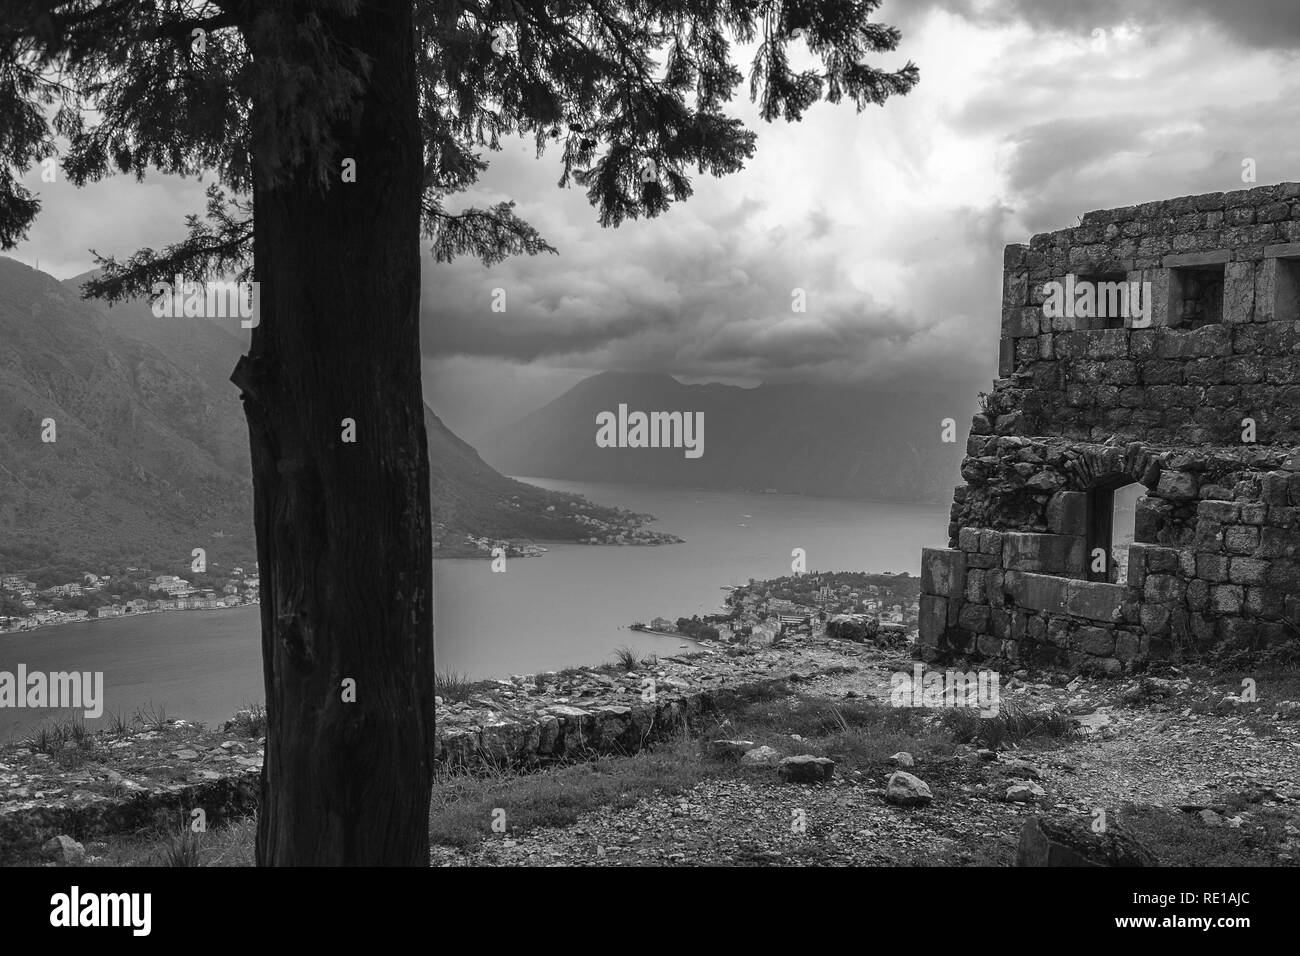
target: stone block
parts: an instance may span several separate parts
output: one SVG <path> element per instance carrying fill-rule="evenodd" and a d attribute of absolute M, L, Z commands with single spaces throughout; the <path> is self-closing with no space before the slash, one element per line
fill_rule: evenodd
<path fill-rule="evenodd" d="M 1198 483 L 1195 475 L 1189 472 L 1166 470 L 1160 476 L 1156 491 L 1158 497 L 1176 501 L 1187 500 L 1196 500 L 1198 496 Z"/>
<path fill-rule="evenodd" d="M 1257 526 L 1235 525 L 1226 528 L 1224 534 L 1224 549 L 1231 554 L 1244 555 L 1251 555 L 1258 548 L 1260 541 L 1260 530 Z"/>
<path fill-rule="evenodd" d="M 1228 581 L 1229 574 L 1230 560 L 1227 556 L 1209 553 L 1199 553 L 1197 557 L 1197 577 L 1213 583 L 1219 583 Z"/>
<path fill-rule="evenodd" d="M 1253 321 L 1255 317 L 1255 294 L 1256 288 L 1255 263 L 1250 261 L 1234 261 L 1226 265 L 1224 278 L 1223 321 L 1230 323 L 1245 323 Z"/>
<path fill-rule="evenodd" d="M 1078 536 L 1027 532 L 1009 532 L 1004 535 L 1003 566 L 1010 570 L 1050 573 L 1083 573 L 1085 565 L 1084 539 Z"/>
<path fill-rule="evenodd" d="M 1144 543 L 1134 542 L 1129 547 L 1128 551 L 1127 586 L 1135 588 L 1142 588 L 1146 577 L 1148 552 L 1153 546 Z"/>
<path fill-rule="evenodd" d="M 998 605 L 1002 603 L 1004 598 L 1004 583 L 1005 573 L 1000 569 L 991 569 L 985 573 L 985 595 L 980 599 L 991 605 Z"/>
<path fill-rule="evenodd" d="M 921 593 L 949 597 L 960 595 L 965 588 L 966 556 L 963 551 L 954 549 L 935 549 L 927 548 L 922 550 L 921 577 Z"/>
<path fill-rule="evenodd" d="M 1236 523 L 1240 519 L 1241 511 L 1241 503 L 1234 501 L 1221 501 L 1212 500 L 1200 502 L 1197 509 L 1197 517 L 1228 524 Z"/>
<path fill-rule="evenodd" d="M 1170 612 L 1167 607 L 1156 604 L 1142 604 L 1140 610 L 1140 622 L 1144 630 L 1150 635 L 1156 637 L 1167 637 L 1170 632 Z"/>
<path fill-rule="evenodd" d="M 1142 655 L 1141 642 L 1138 636 L 1129 631 L 1120 631 L 1115 634 L 1114 657 L 1122 662 L 1130 662 L 1136 660 Z"/>
<path fill-rule="evenodd" d="M 1215 250 L 1168 255 L 1164 256 L 1162 264 L 1165 268 L 1180 268 L 1222 264 L 1231 262 L 1233 258 L 1232 250 Z"/>
<path fill-rule="evenodd" d="M 1262 585 L 1265 581 L 1265 576 L 1269 566 L 1269 562 L 1260 559 L 1244 557 L 1231 557 L 1229 565 L 1229 574 L 1228 579 L 1232 584 L 1251 585 Z"/>
<path fill-rule="evenodd" d="M 1000 339 L 999 348 L 999 376 L 1005 378 L 1010 376 L 1015 371 L 1016 365 L 1015 349 L 1016 339 L 1008 336 Z"/>
<path fill-rule="evenodd" d="M 1004 575 L 1004 588 L 1017 606 L 1031 610 L 1061 613 L 1065 611 L 1067 604 L 1067 590 L 1070 579 L 1043 574 L 1009 571 Z"/>
<path fill-rule="evenodd" d="M 1087 496 L 1086 492 L 1070 491 L 1057 491 L 1048 502 L 1046 515 L 1049 529 L 1052 533 L 1062 535 L 1083 536 L 1086 532 L 1087 508 Z"/>
<path fill-rule="evenodd" d="M 1172 574 L 1148 574 L 1144 584 L 1143 599 L 1148 602 L 1162 604 L 1180 604 L 1184 601 L 1186 592 L 1186 582 Z"/>
<path fill-rule="evenodd" d="M 989 630 L 990 609 L 987 605 L 964 604 L 958 614 L 958 627 L 975 634 L 987 634 Z"/>
<path fill-rule="evenodd" d="M 1146 556 L 1147 570 L 1149 574 L 1179 574 L 1182 570 L 1182 556 L 1179 550 L 1170 547 L 1150 545 L 1146 547 Z"/>
<path fill-rule="evenodd" d="M 1040 309 L 1030 307 L 1026 308 L 1012 308 L 1004 307 L 1002 311 L 1002 320 L 1001 333 L 1004 338 L 1016 339 L 1035 336 L 1039 333 L 1042 314 Z"/>
<path fill-rule="evenodd" d="M 936 648 L 947 626 L 948 599 L 933 594 L 922 594 L 920 598 L 918 626 L 918 643 L 923 647 Z"/>
<path fill-rule="evenodd" d="M 1249 615 L 1270 620 L 1277 620 L 1283 617 L 1284 611 L 1285 594 L 1277 589 L 1264 587 L 1247 587 L 1245 591 L 1244 612 Z"/>
<path fill-rule="evenodd" d="M 1114 632 L 1106 628 L 1100 627 L 1082 627 L 1075 631 L 1075 648 L 1084 653 L 1095 656 L 1110 656 L 1114 650 L 1115 644 Z"/>
<path fill-rule="evenodd" d="M 1242 587 L 1235 585 L 1216 585 L 1210 588 L 1210 607 L 1217 615 L 1234 614 L 1239 614 L 1243 608 L 1244 600 L 1244 592 Z"/>
<path fill-rule="evenodd" d="M 1121 608 L 1127 591 L 1123 585 L 1077 580 L 1069 580 L 1067 584 L 1066 609 L 1070 615 L 1107 623 L 1122 619 Z"/>
<path fill-rule="evenodd" d="M 1004 272 L 1003 295 L 1003 309 L 1019 309 L 1029 304 L 1029 280 L 1028 273 L 1022 272 L 1018 273 L 1008 270 Z"/>

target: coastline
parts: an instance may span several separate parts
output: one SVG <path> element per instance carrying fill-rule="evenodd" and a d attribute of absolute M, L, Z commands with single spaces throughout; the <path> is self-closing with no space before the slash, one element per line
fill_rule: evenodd
<path fill-rule="evenodd" d="M 190 613 L 204 611 L 225 611 L 260 605 L 260 600 L 227 606 L 208 608 L 189 608 L 153 609 L 108 617 L 88 617 L 80 619 L 49 622 L 32 627 L 4 630 L 0 630 L 0 638 L 17 635 L 23 635 L 67 625 L 96 623 L 101 621 L 118 620 L 162 614 Z"/>

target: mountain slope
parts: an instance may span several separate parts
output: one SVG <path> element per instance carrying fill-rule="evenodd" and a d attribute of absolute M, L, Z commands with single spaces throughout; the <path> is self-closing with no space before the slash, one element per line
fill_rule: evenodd
<path fill-rule="evenodd" d="M 22 565 L 50 556 L 87 560 L 188 562 L 192 547 L 223 550 L 243 561 L 252 555 L 246 450 L 242 468 L 230 423 L 230 402 L 203 377 L 181 367 L 151 343 L 122 333 L 104 313 L 80 300 L 67 285 L 13 260 L 0 258 L 0 563 Z M 54 420 L 56 441 L 42 442 L 42 421 Z"/>
<path fill-rule="evenodd" d="M 941 442 L 941 420 L 967 421 L 973 409 L 973 395 L 955 389 L 953 395 L 876 392 L 863 388 L 785 385 L 748 389 L 720 384 L 686 385 L 667 375 L 607 372 L 585 379 L 561 397 L 479 442 L 484 459 L 505 473 L 603 482 L 655 484 L 731 490 L 778 490 L 784 493 L 901 501 L 947 501 L 957 480 L 963 445 Z M 682 449 L 597 447 L 597 413 L 617 411 L 621 403 L 631 411 L 704 412 L 704 455 L 687 459 Z"/>
<path fill-rule="evenodd" d="M 484 462 L 474 448 L 452 433 L 426 404 L 425 421 L 429 442 L 432 502 L 439 555 L 471 554 L 476 550 L 463 544 L 466 535 L 499 539 L 527 538 L 552 541 L 599 540 L 606 543 L 621 534 L 629 536 L 651 517 L 620 509 L 598 506 L 579 496 L 553 492 L 503 476 Z M 635 536 L 645 542 L 668 540 L 672 536 L 641 530 Z"/>
<path fill-rule="evenodd" d="M 104 564 L 180 566 L 189 562 L 192 548 L 204 547 L 210 561 L 230 566 L 255 559 L 247 427 L 237 389 L 227 380 L 249 336 L 236 320 L 158 319 L 144 300 L 108 305 L 79 298 L 85 275 L 62 282 L 11 259 L 0 257 L 0 571 L 62 561 L 97 566 Z M 435 530 L 447 546 L 441 553 L 461 553 L 466 535 L 501 539 L 610 540 L 641 525 L 645 518 L 516 482 L 494 471 L 426 406 Z M 41 442 L 43 420 L 55 420 L 55 442 Z"/>

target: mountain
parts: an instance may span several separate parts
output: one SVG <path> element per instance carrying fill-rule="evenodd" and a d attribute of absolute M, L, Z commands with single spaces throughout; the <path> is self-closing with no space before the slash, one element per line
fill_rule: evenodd
<path fill-rule="evenodd" d="M 767 490 L 806 495 L 904 501 L 949 501 L 965 447 L 960 442 L 941 442 L 941 420 L 969 421 L 974 408 L 974 392 L 953 386 L 950 394 L 887 392 L 828 385 L 763 385 L 752 389 L 720 384 L 686 385 L 665 374 L 605 372 L 584 380 L 559 398 L 478 442 L 485 461 L 507 474 L 602 482 L 665 485 L 724 490 Z M 617 413 L 621 403 L 630 411 L 704 412 L 704 455 L 688 458 L 682 448 L 609 448 L 596 445 L 598 413 Z"/>
<path fill-rule="evenodd" d="M 177 358 L 107 310 L 80 300 L 73 287 L 13 260 L 0 257 L 0 566 L 23 567 L 54 559 L 124 563 L 151 560 L 169 565 L 189 564 L 191 549 L 204 546 L 213 562 L 235 563 L 252 557 L 250 486 L 245 435 L 241 452 L 242 413 L 237 399 L 218 387 L 206 367 L 240 349 L 238 341 L 189 319 L 185 329 L 157 330 L 161 339 L 191 340 L 194 363 Z M 53 419 L 53 435 L 42 426 Z"/>
<path fill-rule="evenodd" d="M 429 443 L 435 534 L 441 555 L 473 554 L 477 549 L 464 543 L 465 535 L 495 539 L 528 538 L 542 540 L 598 540 L 610 543 L 640 527 L 650 516 L 595 505 L 579 496 L 553 492 L 503 476 L 484 462 L 474 448 L 451 432 L 426 404 L 425 424 Z M 665 542 L 673 538 L 642 529 L 635 536 L 648 543 Z"/>
<path fill-rule="evenodd" d="M 0 257 L 0 570 L 17 570 L 43 564 L 187 566 L 193 548 L 204 547 L 210 563 L 230 566 L 255 560 L 247 428 L 237 389 L 227 380 L 250 335 L 234 320 L 156 318 L 144 300 L 108 305 L 80 298 L 80 288 L 90 273 L 62 282 L 14 260 Z M 435 530 L 442 543 L 439 553 L 480 553 L 465 537 L 611 541 L 631 537 L 647 518 L 517 482 L 494 471 L 426 406 Z M 54 419 L 54 442 L 42 442 L 42 421 Z M 634 535 L 644 541 L 661 539 L 644 529 Z"/>

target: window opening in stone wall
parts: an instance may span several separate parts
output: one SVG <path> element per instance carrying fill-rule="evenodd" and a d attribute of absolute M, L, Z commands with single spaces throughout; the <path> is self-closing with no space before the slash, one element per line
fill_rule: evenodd
<path fill-rule="evenodd" d="M 1133 543 L 1137 500 L 1143 493 L 1143 486 L 1125 479 L 1115 479 L 1088 491 L 1086 537 L 1086 578 L 1090 581 L 1113 583 L 1126 583 L 1129 547 Z"/>
<path fill-rule="evenodd" d="M 1274 286 L 1275 300 L 1272 314 L 1275 319 L 1292 321 L 1300 319 L 1300 259 L 1292 258 L 1278 258 Z"/>
<path fill-rule="evenodd" d="M 1192 329 L 1223 322 L 1223 308 L 1225 265 L 1220 263 L 1211 265 L 1170 268 L 1168 320 L 1170 327 Z"/>
<path fill-rule="evenodd" d="M 1125 310 L 1128 306 L 1127 300 L 1129 291 L 1127 272 L 1112 272 L 1083 275 L 1078 276 L 1077 283 L 1092 283 L 1095 298 L 1093 318 L 1079 318 L 1077 327 L 1081 330 L 1116 329 L 1125 327 Z"/>

